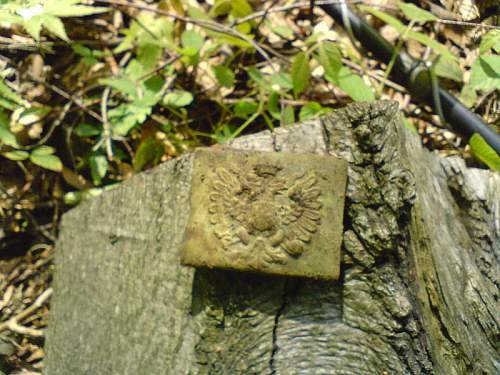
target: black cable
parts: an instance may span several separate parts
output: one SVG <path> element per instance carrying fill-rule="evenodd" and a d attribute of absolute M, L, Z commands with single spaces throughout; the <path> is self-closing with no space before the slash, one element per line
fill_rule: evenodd
<path fill-rule="evenodd" d="M 438 90 L 439 94 L 439 105 L 433 99 L 432 90 L 432 83 L 429 68 L 404 53 L 399 53 L 389 74 L 393 80 L 407 88 L 416 99 L 421 100 L 432 106 L 435 112 L 441 109 L 445 120 L 459 133 L 468 139 L 473 133 L 477 133 L 500 155 L 500 136 L 479 117 L 470 111 L 457 99 L 440 86 Z M 327 4 L 319 6 L 338 23 L 343 27 L 350 27 L 352 33 L 356 38 L 371 55 L 383 63 L 388 64 L 395 51 L 394 47 L 374 29 L 349 9 L 346 4 Z M 344 20 L 348 20 L 349 25 L 344 24 Z M 435 106 L 441 105 L 440 109 Z"/>

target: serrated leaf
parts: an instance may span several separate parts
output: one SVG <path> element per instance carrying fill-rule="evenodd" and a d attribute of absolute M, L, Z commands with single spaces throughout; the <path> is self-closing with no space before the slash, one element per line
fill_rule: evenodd
<path fill-rule="evenodd" d="M 430 21 L 436 21 L 439 19 L 431 13 L 418 7 L 413 4 L 409 3 L 405 3 L 399 0 L 398 6 L 408 19 L 412 20 L 416 22 L 423 23 Z"/>
<path fill-rule="evenodd" d="M 479 49 L 481 55 L 487 52 L 492 48 L 495 52 L 500 53 L 500 30 L 495 30 L 490 31 L 484 35 L 482 36 Z"/>
<path fill-rule="evenodd" d="M 303 52 L 299 52 L 295 57 L 292 64 L 291 73 L 293 89 L 295 96 L 297 96 L 305 90 L 309 84 L 310 74 L 309 59 L 307 54 Z"/>
<path fill-rule="evenodd" d="M 324 41 L 319 44 L 318 49 L 318 53 L 317 58 L 319 62 L 323 68 L 325 72 L 325 76 L 327 79 L 334 80 L 338 73 L 342 65 L 341 58 L 342 58 L 340 50 L 337 45 L 332 42 L 328 41 Z"/>
<path fill-rule="evenodd" d="M 193 96 L 190 92 L 182 90 L 178 90 L 167 93 L 163 99 L 162 103 L 167 106 L 176 107 L 181 107 L 188 106 L 193 100 Z"/>
<path fill-rule="evenodd" d="M 35 164 L 43 168 L 54 171 L 58 172 L 62 171 L 62 167 L 63 167 L 61 160 L 55 155 L 40 154 L 32 153 L 30 156 L 30 161 Z"/>
<path fill-rule="evenodd" d="M 69 39 L 66 33 L 64 25 L 60 18 L 54 16 L 49 14 L 44 14 L 41 16 L 43 25 L 46 28 L 55 35 L 64 40 L 68 42 L 69 42 Z"/>
<path fill-rule="evenodd" d="M 30 155 L 29 154 L 29 153 L 25 151 L 24 151 L 17 150 L 13 151 L 2 153 L 3 156 L 11 160 L 16 161 L 22 161 L 28 159 Z"/>
<path fill-rule="evenodd" d="M 478 133 L 474 133 L 469 141 L 469 146 L 470 144 L 472 154 L 480 161 L 486 165 L 491 169 L 495 171 L 500 172 L 500 157 L 495 151 Z"/>
<path fill-rule="evenodd" d="M 471 70 L 470 84 L 474 89 L 486 91 L 497 89 L 496 90 L 500 89 L 500 56 L 492 55 L 487 55 L 485 56 L 479 56 L 473 64 Z"/>
<path fill-rule="evenodd" d="M 216 78 L 220 85 L 230 88 L 230 87 L 234 86 L 235 75 L 233 71 L 227 67 L 223 65 L 218 65 L 220 66 L 216 66 L 212 67 L 212 69 Z"/>
<path fill-rule="evenodd" d="M 54 147 L 43 145 L 38 147 L 32 151 L 32 154 L 41 155 L 50 155 L 54 153 L 55 151 Z"/>
<path fill-rule="evenodd" d="M 339 71 L 337 80 L 336 84 L 354 100 L 357 101 L 371 101 L 375 100 L 375 96 L 371 88 L 367 86 L 361 77 L 355 74 L 347 67 L 343 66 Z"/>
<path fill-rule="evenodd" d="M 137 87 L 136 82 L 126 77 L 120 78 L 104 78 L 99 80 L 99 83 L 109 86 L 122 93 L 128 95 L 133 98 L 138 97 L 137 91 Z"/>
<path fill-rule="evenodd" d="M 108 162 L 107 157 L 103 155 L 96 154 L 89 157 L 89 164 L 92 180 L 95 185 L 101 185 L 102 179 L 106 175 L 108 166 Z"/>

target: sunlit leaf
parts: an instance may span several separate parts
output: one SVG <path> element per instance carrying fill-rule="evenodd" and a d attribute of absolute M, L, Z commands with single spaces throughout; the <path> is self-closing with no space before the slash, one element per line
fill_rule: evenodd
<path fill-rule="evenodd" d="M 43 18 L 42 19 L 43 25 L 46 28 L 55 35 L 62 39 L 66 41 L 70 41 L 66 33 L 64 25 L 60 18 L 54 16 L 49 14 L 45 14 L 39 17 Z"/>
<path fill-rule="evenodd" d="M 227 67 L 223 65 L 222 65 L 211 67 L 214 72 L 216 78 L 220 85 L 230 88 L 230 87 L 234 86 L 235 75 L 233 71 Z"/>
<path fill-rule="evenodd" d="M 478 133 L 474 133 L 470 139 L 469 142 L 473 156 L 486 165 L 491 169 L 495 171 L 500 172 L 500 157 L 495 151 Z"/>
<path fill-rule="evenodd" d="M 496 55 L 487 55 L 483 56 L 479 56 L 472 66 L 471 71 L 470 85 L 475 89 L 484 91 L 500 89 L 500 56 Z"/>
<path fill-rule="evenodd" d="M 95 154 L 89 157 L 89 164 L 91 175 L 94 185 L 101 185 L 102 179 L 106 175 L 108 166 L 108 161 L 105 155 Z"/>
<path fill-rule="evenodd" d="M 32 151 L 32 154 L 39 155 L 50 155 L 54 153 L 55 151 L 54 147 L 43 145 L 38 147 Z"/>
<path fill-rule="evenodd" d="M 29 154 L 29 153 L 25 151 L 16 150 L 14 151 L 6 152 L 2 153 L 3 156 L 11 160 L 16 161 L 22 161 L 28 159 L 30 155 Z"/>
<path fill-rule="evenodd" d="M 181 36 L 181 40 L 183 47 L 182 53 L 188 56 L 193 56 L 197 54 L 204 45 L 204 38 L 197 32 L 193 30 L 185 30 Z"/>
<path fill-rule="evenodd" d="M 134 171 L 138 172 L 138 171 L 142 170 L 145 165 L 149 163 L 156 164 L 164 153 L 164 149 L 162 145 L 158 140 L 153 137 L 148 137 L 140 144 L 134 157 L 133 164 Z"/>
<path fill-rule="evenodd" d="M 332 110 L 329 108 L 322 107 L 320 103 L 314 102 L 309 102 L 304 105 L 300 110 L 299 115 L 299 121 L 303 121 L 311 119 L 329 112 Z"/>
<path fill-rule="evenodd" d="M 338 46 L 332 42 L 328 41 L 324 41 L 319 44 L 318 49 L 317 59 L 324 69 L 325 73 L 325 77 L 331 80 L 335 80 L 340 68 L 342 65 L 341 58 L 341 54 L 340 50 Z"/>
<path fill-rule="evenodd" d="M 358 101 L 371 101 L 375 100 L 375 96 L 371 88 L 368 86 L 366 84 L 361 77 L 353 73 L 348 67 L 342 66 L 338 73 L 337 79 L 332 81 L 340 88 L 350 96 L 353 100 Z"/>
<path fill-rule="evenodd" d="M 398 5 L 407 18 L 416 22 L 423 23 L 430 21 L 436 21 L 439 19 L 431 13 L 418 7 L 413 4 L 409 3 L 405 3 L 399 0 Z"/>
<path fill-rule="evenodd" d="M 294 94 L 297 96 L 305 90 L 309 84 L 310 74 L 309 59 L 306 53 L 300 51 L 295 57 L 292 64 L 291 74 Z"/>
<path fill-rule="evenodd" d="M 481 55 L 487 52 L 492 48 L 495 52 L 500 53 L 500 30 L 496 29 L 490 31 L 481 37 L 480 47 L 479 49 Z"/>
<path fill-rule="evenodd" d="M 43 168 L 58 172 L 60 172 L 61 171 L 63 166 L 61 161 L 58 157 L 54 155 L 42 154 L 38 154 L 33 152 L 30 156 L 30 160 L 35 164 Z"/>
<path fill-rule="evenodd" d="M 176 107 L 181 107 L 188 106 L 193 100 L 193 96 L 190 92 L 181 90 L 177 90 L 167 93 L 163 99 L 162 103 L 167 106 Z"/>

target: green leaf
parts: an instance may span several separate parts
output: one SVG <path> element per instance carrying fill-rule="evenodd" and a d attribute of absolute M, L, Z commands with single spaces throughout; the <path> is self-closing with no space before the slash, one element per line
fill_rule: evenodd
<path fill-rule="evenodd" d="M 213 6 L 210 11 L 210 14 L 216 17 L 227 15 L 231 10 L 231 0 L 216 0 Z"/>
<path fill-rule="evenodd" d="M 337 45 L 332 42 L 328 41 L 324 41 L 319 44 L 318 49 L 318 53 L 317 57 L 318 61 L 324 69 L 325 73 L 325 77 L 330 80 L 335 80 L 342 65 L 341 58 L 341 54 L 340 50 Z"/>
<path fill-rule="evenodd" d="M 77 5 L 66 6 L 62 6 L 59 3 L 59 7 L 58 5 L 47 7 L 45 7 L 46 11 L 52 15 L 59 17 L 79 17 L 108 12 L 110 10 L 109 8 L 93 6 Z M 60 1 L 55 2 L 56 4 L 61 2 Z"/>
<path fill-rule="evenodd" d="M 105 155 L 95 154 L 89 157 L 89 164 L 91 175 L 94 185 L 100 185 L 102 181 L 102 178 L 106 175 L 108 166 L 108 161 Z"/>
<path fill-rule="evenodd" d="M 235 18 L 239 18 L 244 17 L 250 15 L 253 11 L 252 7 L 248 1 L 246 0 L 232 0 L 230 1 L 231 5 L 231 15 L 235 17 Z"/>
<path fill-rule="evenodd" d="M 30 18 L 26 20 L 24 20 L 23 25 L 26 30 L 34 39 L 38 41 L 40 39 L 40 35 L 42 27 L 42 19 L 40 16 L 36 16 Z"/>
<path fill-rule="evenodd" d="M 11 160 L 17 161 L 21 161 L 25 160 L 29 158 L 29 153 L 25 151 L 16 150 L 14 151 L 6 152 L 2 154 L 5 157 Z"/>
<path fill-rule="evenodd" d="M 0 81 L 0 96 L 17 104 L 22 105 L 22 99 L 5 84 L 3 79 L 1 80 Z"/>
<path fill-rule="evenodd" d="M 134 171 L 138 172 L 138 171 L 142 170 L 145 165 L 149 163 L 156 164 L 164 153 L 164 149 L 162 144 L 157 140 L 153 137 L 149 137 L 142 142 L 138 148 L 136 153 L 134 157 L 133 164 Z"/>
<path fill-rule="evenodd" d="M 329 108 L 322 107 L 320 103 L 314 102 L 309 102 L 302 107 L 299 113 L 299 121 L 303 121 L 314 118 L 320 115 L 322 115 L 331 111 L 331 109 Z"/>
<path fill-rule="evenodd" d="M 155 44 L 151 43 L 144 43 L 139 46 L 137 50 L 137 54 L 139 62 L 143 65 L 143 69 L 146 71 L 153 69 L 162 56 L 162 51 L 161 47 Z"/>
<path fill-rule="evenodd" d="M 344 66 L 339 70 L 338 79 L 335 83 L 355 101 L 371 101 L 375 100 L 375 96 L 371 88 L 367 86 L 361 77 L 351 72 L 352 71 L 348 68 Z"/>
<path fill-rule="evenodd" d="M 56 156 L 54 155 L 42 154 L 38 154 L 33 152 L 30 156 L 30 160 L 35 164 L 43 168 L 58 172 L 62 171 L 62 163 L 60 159 Z"/>
<path fill-rule="evenodd" d="M 32 154 L 41 155 L 50 155 L 54 153 L 55 151 L 54 147 L 43 145 L 38 147 L 32 151 Z"/>
<path fill-rule="evenodd" d="M 246 119 L 255 113 L 258 109 L 258 103 L 257 103 L 253 101 L 243 101 L 243 100 L 236 103 L 233 108 L 234 115 L 239 118 Z"/>
<path fill-rule="evenodd" d="M 4 111 L 0 110 L 0 141 L 7 145 L 16 148 L 20 147 L 19 146 L 17 140 L 14 134 L 10 131 L 9 120 L 8 116 L 7 115 Z"/>
<path fill-rule="evenodd" d="M 482 54 L 483 54 L 490 51 L 492 48 L 495 52 L 500 53 L 500 30 L 495 29 L 490 31 L 484 35 L 482 36 L 479 49 L 481 55 Z"/>
<path fill-rule="evenodd" d="M 287 125 L 295 123 L 295 115 L 293 107 L 289 106 L 287 106 L 286 108 L 285 106 L 282 116 L 282 121 L 283 125 Z"/>
<path fill-rule="evenodd" d="M 211 67 L 219 84 L 225 87 L 229 88 L 234 86 L 235 76 L 234 72 L 230 69 L 224 65 L 221 65 L 217 66 Z"/>
<path fill-rule="evenodd" d="M 49 14 L 44 14 L 41 16 L 43 25 L 46 28 L 55 35 L 64 40 L 68 42 L 69 42 L 69 39 L 66 33 L 64 25 L 60 18 L 53 16 Z"/>
<path fill-rule="evenodd" d="M 95 125 L 82 123 L 84 124 L 79 124 L 75 129 L 75 134 L 81 137 L 85 137 L 94 136 L 100 135 L 102 131 L 102 127 Z"/>
<path fill-rule="evenodd" d="M 271 74 L 270 79 L 271 85 L 278 85 L 280 88 L 285 89 L 292 89 L 293 85 L 292 80 L 290 74 L 280 71 L 279 73 Z"/>
<path fill-rule="evenodd" d="M 286 39 L 292 39 L 294 36 L 294 30 L 287 26 L 276 26 L 272 28 L 272 31 L 276 34 Z"/>
<path fill-rule="evenodd" d="M 462 82 L 463 78 L 463 74 L 461 69 L 458 63 L 453 60 L 449 60 L 440 58 L 437 63 L 434 67 L 436 75 L 440 77 L 449 79 L 458 82 Z"/>
<path fill-rule="evenodd" d="M 274 91 L 273 91 L 270 96 L 267 104 L 268 106 L 268 111 L 274 119 L 280 120 L 281 118 L 280 98 L 280 94 L 278 92 Z"/>
<path fill-rule="evenodd" d="M 291 74 L 292 78 L 293 90 L 296 97 L 305 90 L 309 84 L 310 74 L 309 59 L 307 54 L 303 52 L 299 52 L 295 57 L 292 64 Z"/>
<path fill-rule="evenodd" d="M 485 56 L 479 56 L 472 66 L 471 71 L 470 85 L 477 90 L 489 91 L 490 90 L 500 89 L 500 56 L 494 55 L 487 55 Z"/>
<path fill-rule="evenodd" d="M 472 155 L 480 161 L 491 169 L 497 172 L 500 172 L 500 157 L 495 151 L 478 133 L 474 133 L 470 139 L 469 144 L 471 148 Z"/>
<path fill-rule="evenodd" d="M 176 107 L 183 107 L 187 106 L 192 103 L 193 99 L 193 95 L 190 92 L 181 90 L 176 90 L 171 92 L 167 93 L 163 99 L 162 104 L 167 106 Z"/>
<path fill-rule="evenodd" d="M 417 32 L 413 31 L 407 31 L 408 27 L 394 17 L 388 14 L 373 8 L 366 6 L 361 5 L 360 8 L 364 11 L 368 12 L 388 24 L 394 27 L 400 34 L 406 34 L 406 38 L 413 39 L 431 48 L 436 52 L 440 53 L 443 57 L 452 60 L 457 60 L 457 57 L 450 52 L 447 47 L 441 44 L 434 39 L 422 33 Z"/>
<path fill-rule="evenodd" d="M 181 36 L 181 40 L 183 48 L 182 53 L 188 56 L 195 56 L 200 51 L 204 44 L 204 37 L 197 32 L 193 30 L 185 30 Z"/>
<path fill-rule="evenodd" d="M 99 83 L 109 86 L 122 93 L 128 95 L 132 98 L 138 97 L 137 86 L 136 82 L 126 77 L 120 78 L 103 78 L 99 80 Z"/>
<path fill-rule="evenodd" d="M 439 19 L 431 13 L 418 7 L 413 4 L 409 3 L 405 3 L 399 0 L 398 5 L 399 7 L 408 19 L 420 23 L 424 23 L 430 21 L 436 21 Z"/>

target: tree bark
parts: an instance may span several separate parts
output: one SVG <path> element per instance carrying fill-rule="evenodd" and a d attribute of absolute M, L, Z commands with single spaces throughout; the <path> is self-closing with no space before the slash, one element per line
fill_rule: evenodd
<path fill-rule="evenodd" d="M 64 214 L 58 246 L 53 301 L 48 335 L 45 374 L 469 374 L 495 374 L 500 372 L 498 349 L 498 261 L 500 241 L 500 177 L 493 172 L 467 168 L 459 157 L 443 159 L 422 149 L 416 136 L 404 127 L 394 102 L 353 104 L 323 118 L 234 140 L 230 147 L 249 150 L 333 154 L 349 162 L 340 281 L 333 282 L 181 267 L 180 249 L 190 210 L 191 154 L 169 162 L 142 174 Z"/>

